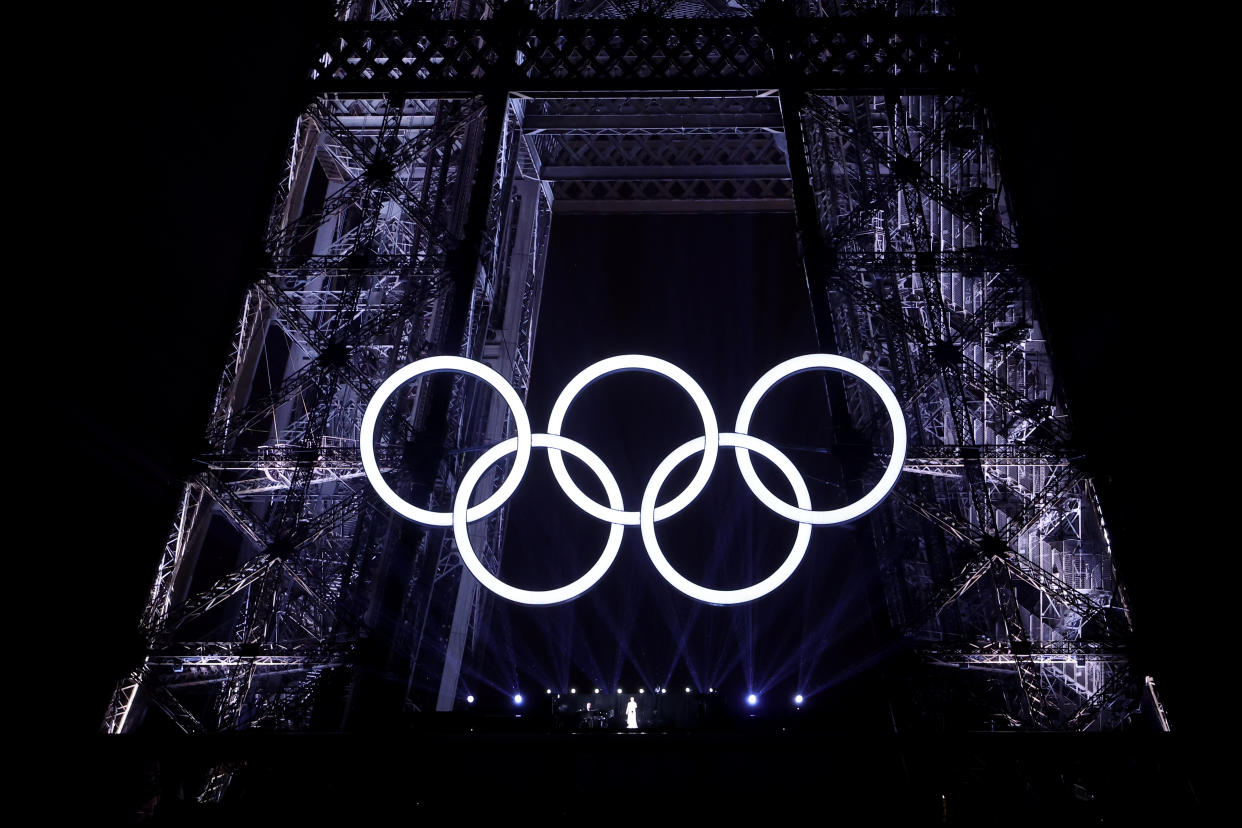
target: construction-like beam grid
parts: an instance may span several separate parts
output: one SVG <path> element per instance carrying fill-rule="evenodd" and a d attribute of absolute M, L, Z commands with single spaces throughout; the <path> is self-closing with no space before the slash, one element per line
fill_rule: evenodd
<path fill-rule="evenodd" d="M 1094 492 L 1081 466 L 1044 343 L 1033 290 L 1025 276 L 985 111 L 969 93 L 975 78 L 951 19 L 916 15 L 839 15 L 841 4 L 550 2 L 528 7 L 374 1 L 338 3 L 340 21 L 316 51 L 266 233 L 266 259 L 247 292 L 215 400 L 198 472 L 188 480 L 140 622 L 147 653 L 117 687 L 103 725 L 108 732 L 133 731 L 151 706 L 181 731 L 353 726 L 379 704 L 452 709 L 461 661 L 484 602 L 445 531 L 421 530 L 381 509 L 362 477 L 357 436 L 365 401 L 391 371 L 421 356 L 451 352 L 487 362 L 526 393 L 551 219 L 556 212 L 795 210 L 821 341 L 879 371 L 898 392 L 911 429 L 911 451 L 898 493 L 871 517 L 891 619 L 931 666 L 930 681 L 1002 680 L 1002 693 L 979 689 L 979 704 L 1029 728 L 1113 728 L 1134 710 L 1139 692 L 1124 655 L 1129 624 Z M 468 460 L 512 430 L 500 399 L 473 383 L 430 376 L 403 388 L 385 408 L 375 447 L 384 472 L 403 497 L 443 509 Z M 482 560 L 498 567 L 504 532 L 504 510 L 470 529 Z M 876 401 L 846 383 L 842 397 L 859 434 L 876 430 Z M 222 766 L 202 794 L 217 798 L 232 771 Z"/>
<path fill-rule="evenodd" d="M 897 389 L 911 428 L 911 456 L 897 494 L 873 518 L 890 615 L 934 664 L 1009 672 L 1013 679 L 998 697 L 1012 721 L 1040 728 L 1113 728 L 1134 712 L 1140 697 L 1124 656 L 1129 630 L 1128 613 L 1118 591 L 1107 536 L 1071 433 L 1069 417 L 1055 381 L 1031 284 L 1024 274 L 985 110 L 968 94 L 843 96 L 816 92 L 804 95 L 799 115 L 813 181 L 815 226 L 827 251 L 822 277 L 838 348 L 876 368 Z M 862 389 L 849 389 L 848 407 L 855 422 L 866 432 L 882 412 Z M 1108 703 L 1087 703 L 1108 686 Z"/>

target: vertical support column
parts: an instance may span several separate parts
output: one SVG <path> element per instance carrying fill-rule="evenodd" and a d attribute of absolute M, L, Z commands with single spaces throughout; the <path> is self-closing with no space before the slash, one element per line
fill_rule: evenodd
<path fill-rule="evenodd" d="M 521 309 L 532 252 L 527 240 L 531 238 L 538 205 L 538 182 L 523 181 L 511 187 L 519 196 L 517 215 L 502 216 L 500 220 L 513 222 L 518 243 L 514 244 L 509 260 L 498 264 L 508 275 L 506 293 L 495 297 L 495 314 L 500 314 L 497 344 L 483 347 L 482 360 L 502 376 L 512 379 L 522 318 Z M 451 711 L 455 702 L 461 667 L 475 604 L 479 597 L 479 583 L 465 567 L 461 566 L 457 594 L 437 699 L 436 711 Z M 485 444 L 499 443 L 506 438 L 507 410 L 502 398 L 493 394 L 488 409 Z M 489 543 L 488 530 L 489 521 L 475 524 L 468 530 L 475 549 L 483 552 Z M 480 489 L 488 491 L 497 472 L 493 469 L 486 473 Z M 500 549 L 492 549 L 492 553 L 499 557 Z"/>
<path fill-rule="evenodd" d="M 796 235 L 808 291 L 817 341 L 822 351 L 838 353 L 834 324 L 828 302 L 828 281 L 832 266 L 832 255 L 825 245 L 822 229 L 818 221 L 814 191 L 811 181 L 800 115 L 805 93 L 799 89 L 782 88 L 779 92 L 780 106 L 786 141 L 786 151 L 793 184 Z M 834 423 L 834 441 L 839 443 L 849 430 L 849 414 L 841 374 L 827 371 L 824 375 L 829 411 Z M 856 469 L 846 469 L 846 478 L 852 478 Z"/>

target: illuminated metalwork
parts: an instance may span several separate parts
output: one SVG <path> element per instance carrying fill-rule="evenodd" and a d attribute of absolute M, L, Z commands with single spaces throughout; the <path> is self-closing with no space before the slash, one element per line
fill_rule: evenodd
<path fill-rule="evenodd" d="M 266 237 L 268 260 L 247 293 L 214 404 L 200 471 L 188 480 L 140 622 L 147 654 L 118 685 L 103 725 L 110 733 L 134 730 L 151 704 L 184 730 L 337 727 L 363 715 L 384 683 L 406 685 L 396 704 L 417 704 L 430 680 L 438 709 L 453 706 L 462 656 L 482 610 L 481 594 L 463 571 L 449 531 L 418 532 L 375 508 L 363 478 L 357 443 L 365 400 L 393 370 L 422 356 L 447 353 L 484 361 L 524 395 L 533 353 L 545 251 L 553 212 L 795 210 L 822 351 L 845 354 L 875 369 L 896 391 L 911 429 L 907 471 L 893 496 L 870 516 L 891 619 L 929 664 L 920 687 L 947 687 L 1027 728 L 1112 728 L 1123 722 L 1155 687 L 1130 671 L 1124 654 L 1130 623 L 1091 479 L 1082 471 L 1047 353 L 1033 291 L 1024 274 L 985 110 L 971 94 L 973 71 L 941 3 L 596 2 L 567 0 L 496 9 L 485 2 L 338 2 L 339 23 L 308 64 L 308 104 L 296 123 Z M 399 491 L 443 511 L 473 447 L 513 436 L 501 402 L 464 382 L 429 377 L 400 395 L 401 417 L 379 447 L 385 463 L 406 468 Z M 837 385 L 832 402 L 865 434 L 879 421 L 875 400 Z M 470 528 L 471 544 L 486 567 L 497 567 L 504 509 Z M 224 791 L 231 770 L 222 766 L 202 795 L 211 800 Z M 381 618 L 398 632 L 380 646 L 369 635 Z M 1002 678 L 1000 695 L 986 693 L 975 676 Z"/>

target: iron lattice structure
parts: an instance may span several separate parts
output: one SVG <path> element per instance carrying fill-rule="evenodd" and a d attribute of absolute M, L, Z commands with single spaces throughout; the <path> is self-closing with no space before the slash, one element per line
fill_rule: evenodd
<path fill-rule="evenodd" d="M 117 687 L 103 725 L 108 732 L 132 731 L 153 706 L 185 732 L 356 726 L 376 704 L 431 706 L 415 689 L 434 684 L 437 709 L 453 708 L 460 662 L 487 604 L 444 531 L 424 531 L 380 508 L 362 474 L 358 438 L 362 410 L 374 389 L 395 369 L 427 353 L 454 353 L 485 361 L 525 393 L 534 345 L 545 253 L 555 212 L 794 211 L 821 346 L 867 363 L 896 389 L 912 432 L 909 459 L 897 493 L 870 517 L 890 618 L 927 665 L 914 687 L 922 726 L 948 726 L 936 695 L 967 693 L 983 708 L 1022 728 L 1114 729 L 1136 710 L 1147 683 L 1131 673 L 1126 654 L 1130 623 L 1092 483 L 1079 464 L 1022 258 L 985 111 L 974 93 L 975 72 L 941 3 L 776 4 L 568 0 L 524 6 L 340 2 L 337 23 L 316 53 L 266 236 L 267 261 L 247 294 L 212 413 L 201 471 L 188 481 L 141 620 L 147 655 Z M 471 385 L 430 376 L 401 391 L 377 439 L 378 456 L 403 497 L 444 509 L 470 451 L 511 435 L 503 403 Z M 838 385 L 829 396 L 862 436 L 877 432 L 875 400 Z M 481 558 L 499 564 L 504 510 L 472 529 Z M 222 767 L 202 795 L 218 797 L 230 774 Z M 391 641 L 369 635 L 380 624 L 398 631 Z"/>

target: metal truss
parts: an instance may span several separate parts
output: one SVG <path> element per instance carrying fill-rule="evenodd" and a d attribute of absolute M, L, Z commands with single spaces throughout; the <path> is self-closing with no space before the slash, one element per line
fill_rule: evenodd
<path fill-rule="evenodd" d="M 1125 657 L 1130 620 L 1116 582 L 1108 543 L 1045 347 L 1036 299 L 1024 274 L 985 111 L 971 96 L 887 94 L 858 97 L 812 93 L 801 96 L 798 123 L 806 145 L 814 219 L 808 222 L 824 250 L 822 269 L 811 282 L 824 290 L 838 349 L 872 366 L 896 388 L 912 430 L 908 472 L 894 497 L 873 519 L 890 614 L 932 664 L 1003 671 L 1014 678 L 1002 712 L 1027 728 L 1114 728 L 1134 710 L 1140 696 Z M 878 406 L 862 389 L 846 388 L 847 407 L 862 433 L 874 431 Z M 1107 688 L 1108 704 L 1091 703 Z"/>
<path fill-rule="evenodd" d="M 1114 728 L 1132 712 L 1140 693 L 1125 656 L 1129 621 L 1091 481 L 1082 468 L 1046 350 L 1034 294 L 1023 270 L 984 110 L 962 91 L 974 82 L 950 18 L 852 14 L 858 4 L 640 3 L 559 0 L 525 8 L 474 3 L 342 0 L 333 34 L 317 53 L 267 226 L 265 260 L 245 297 L 212 410 L 198 472 L 187 481 L 140 621 L 147 652 L 118 685 L 104 719 L 107 732 L 135 731 L 150 709 L 183 732 L 351 726 L 395 685 L 398 707 L 452 709 L 460 666 L 487 604 L 445 531 L 420 530 L 378 508 L 361 474 L 358 439 L 362 410 L 374 389 L 398 367 L 427 354 L 454 353 L 485 361 L 526 394 L 551 220 L 556 212 L 795 210 L 821 343 L 871 365 L 896 388 L 912 431 L 903 485 L 872 520 L 889 614 L 933 670 L 1004 675 L 1010 684 L 1000 713 L 1028 728 Z M 401 496 L 440 509 L 476 452 L 510 435 L 512 426 L 498 397 L 463 380 L 433 376 L 408 384 L 386 407 L 375 442 L 380 465 Z M 831 393 L 863 439 L 879 431 L 875 399 L 845 383 Z M 502 510 L 471 528 L 475 549 L 488 566 L 499 566 L 506 518 Z M 219 799 L 234 769 L 216 768 L 200 797 Z M 479 486 L 498 485 L 496 469 Z"/>

